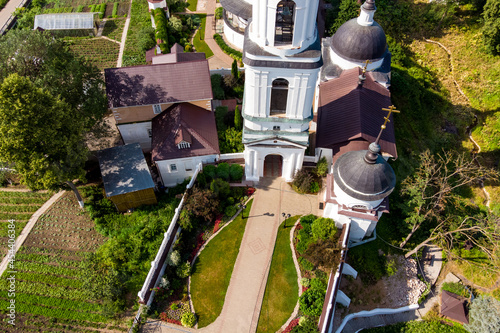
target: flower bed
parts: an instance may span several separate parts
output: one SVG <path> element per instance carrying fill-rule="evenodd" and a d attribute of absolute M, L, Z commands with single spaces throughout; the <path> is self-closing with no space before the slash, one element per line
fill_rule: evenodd
<path fill-rule="evenodd" d="M 299 318 L 295 318 L 297 319 L 293 319 L 287 327 L 283 332 L 284 333 L 288 333 L 292 331 L 294 327 L 296 327 L 299 323 Z"/>

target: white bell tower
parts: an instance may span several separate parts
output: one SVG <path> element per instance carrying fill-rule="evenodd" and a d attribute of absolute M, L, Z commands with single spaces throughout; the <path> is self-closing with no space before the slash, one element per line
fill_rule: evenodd
<path fill-rule="evenodd" d="M 284 177 L 288 181 L 292 180 L 295 172 L 301 168 L 305 151 L 309 142 L 309 123 L 312 119 L 312 106 L 319 72 L 322 65 L 321 44 L 317 34 L 316 21 L 319 0 L 255 0 L 252 9 L 252 19 L 246 29 L 243 52 L 243 61 L 245 65 L 245 87 L 242 114 L 244 118 L 243 141 L 245 148 L 246 179 L 256 181 L 265 174 Z"/>

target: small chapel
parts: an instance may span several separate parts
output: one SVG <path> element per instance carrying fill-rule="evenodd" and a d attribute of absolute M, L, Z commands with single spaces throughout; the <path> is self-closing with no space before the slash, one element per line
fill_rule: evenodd
<path fill-rule="evenodd" d="M 314 155 L 316 161 L 325 156 L 331 167 L 323 200 L 325 217 L 333 218 L 339 226 L 347 223 L 351 224 L 350 241 L 357 242 L 372 236 L 379 218 L 389 210 L 388 196 L 393 191 L 396 181 L 394 171 L 386 160 L 397 157 L 392 113 L 398 112 L 392 105 L 390 96 L 391 56 L 383 28 L 373 19 L 376 9 L 375 0 L 367 0 L 361 6 L 359 16 L 343 24 L 332 37 L 320 38 L 317 26 L 319 0 L 219 0 L 223 7 L 224 38 L 235 47 L 243 50 L 243 62 L 245 66 L 245 84 L 242 114 L 244 119 L 243 136 L 246 180 L 258 181 L 269 168 L 278 168 L 280 176 L 290 182 L 307 158 Z"/>

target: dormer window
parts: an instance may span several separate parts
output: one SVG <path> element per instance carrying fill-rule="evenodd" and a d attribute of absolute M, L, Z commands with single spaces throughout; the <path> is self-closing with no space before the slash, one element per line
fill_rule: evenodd
<path fill-rule="evenodd" d="M 160 104 L 157 104 L 153 105 L 153 110 L 154 114 L 160 114 L 162 111 L 161 105 Z"/>
<path fill-rule="evenodd" d="M 181 141 L 181 142 L 177 144 L 178 149 L 190 148 L 190 144 L 189 142 Z"/>

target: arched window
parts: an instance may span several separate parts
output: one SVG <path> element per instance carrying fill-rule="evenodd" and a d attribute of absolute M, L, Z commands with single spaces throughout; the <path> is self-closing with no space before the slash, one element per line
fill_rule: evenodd
<path fill-rule="evenodd" d="M 275 44 L 291 44 L 293 36 L 294 12 L 295 2 L 291 0 L 283 0 L 278 3 L 276 12 L 275 35 Z"/>
<path fill-rule="evenodd" d="M 272 83 L 271 97 L 270 114 L 271 116 L 276 115 L 286 114 L 287 97 L 288 93 L 288 87 L 289 83 L 286 79 L 278 78 L 280 79 L 275 79 Z"/>

